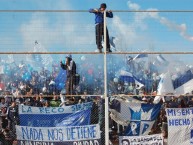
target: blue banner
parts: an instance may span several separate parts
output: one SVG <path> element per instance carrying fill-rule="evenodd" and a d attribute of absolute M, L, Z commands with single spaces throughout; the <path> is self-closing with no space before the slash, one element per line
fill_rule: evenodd
<path fill-rule="evenodd" d="M 129 113 L 131 117 L 130 118 L 130 122 L 128 126 L 125 131 L 125 136 L 132 136 L 147 135 L 151 129 L 153 125 L 155 120 L 160 112 L 161 104 L 148 104 L 140 103 L 142 104 L 136 103 L 136 104 L 134 103 L 127 106 L 129 109 L 130 113 Z"/>
<path fill-rule="evenodd" d="M 116 122 L 120 122 L 118 123 L 120 124 L 127 127 L 124 132 L 124 136 L 132 136 L 147 135 L 150 131 L 160 111 L 161 105 L 162 104 L 152 104 L 140 102 L 138 100 L 138 102 L 134 99 L 130 99 L 132 100 L 131 102 L 121 101 L 119 100 L 121 99 L 114 99 L 111 104 L 111 108 L 110 110 L 111 114 L 111 118 Z"/>
<path fill-rule="evenodd" d="M 36 107 L 23 105 L 19 105 L 19 114 L 39 114 L 43 115 L 54 114 L 61 114 L 66 113 L 70 114 L 71 113 L 75 113 L 79 111 L 90 109 L 92 108 L 92 104 L 94 103 L 91 102 L 87 102 L 89 103 L 84 103 L 67 106 L 61 107 Z"/>
<path fill-rule="evenodd" d="M 24 126 L 39 127 L 47 127 L 66 126 L 76 126 L 89 125 L 90 123 L 90 116 L 91 112 L 92 102 L 88 102 L 90 103 L 85 103 L 79 104 L 63 107 L 35 107 L 20 105 L 19 108 L 19 113 L 20 125 Z"/>
<path fill-rule="evenodd" d="M 87 109 L 87 110 L 80 111 L 72 114 L 67 113 L 59 114 L 21 114 L 19 115 L 20 123 L 21 126 L 25 126 L 42 127 L 49 127 L 64 126 L 68 125 L 70 126 L 85 125 L 89 125 L 90 123 L 90 117 L 91 109 Z"/>

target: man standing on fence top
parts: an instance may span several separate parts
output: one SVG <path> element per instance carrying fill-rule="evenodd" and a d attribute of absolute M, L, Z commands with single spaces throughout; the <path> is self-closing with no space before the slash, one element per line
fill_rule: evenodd
<path fill-rule="evenodd" d="M 66 77 L 67 75 L 66 80 L 66 95 L 70 95 L 74 94 L 73 91 L 74 83 L 75 83 L 73 79 L 73 78 L 76 74 L 76 64 L 73 60 L 71 54 L 70 54 L 66 56 L 66 60 L 64 65 L 61 60 L 60 64 L 62 69 L 66 70 Z"/>
<path fill-rule="evenodd" d="M 92 9 L 92 7 L 89 11 L 90 13 L 94 13 L 95 15 L 95 24 L 96 26 L 95 25 L 96 40 L 96 44 L 98 49 L 101 54 L 102 52 L 102 41 L 104 37 L 104 11 L 105 11 L 107 7 L 105 3 L 103 3 L 101 4 L 99 9 Z M 106 27 L 106 42 L 107 52 L 112 52 L 110 48 L 109 37 L 108 30 Z M 108 10 L 107 12 L 106 10 L 106 17 L 113 18 L 113 14 L 112 11 Z"/>

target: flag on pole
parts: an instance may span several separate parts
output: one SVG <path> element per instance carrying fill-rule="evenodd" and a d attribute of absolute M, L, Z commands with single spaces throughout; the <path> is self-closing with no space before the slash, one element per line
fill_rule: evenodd
<path fill-rule="evenodd" d="M 145 85 L 131 73 L 127 71 L 121 70 L 120 73 L 120 79 L 121 81 L 131 83 L 136 83 L 134 84 L 138 86 L 138 90 L 139 89 Z"/>
<path fill-rule="evenodd" d="M 162 64 L 167 62 L 165 58 L 160 54 L 156 57 L 158 61 Z"/>
<path fill-rule="evenodd" d="M 138 60 L 136 59 L 148 57 L 148 54 L 140 54 L 136 55 L 133 59 L 134 60 Z"/>

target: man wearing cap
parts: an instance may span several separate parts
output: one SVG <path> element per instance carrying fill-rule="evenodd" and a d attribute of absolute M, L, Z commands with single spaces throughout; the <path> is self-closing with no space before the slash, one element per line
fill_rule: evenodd
<path fill-rule="evenodd" d="M 101 4 L 99 9 L 91 9 L 93 8 L 89 9 L 90 14 L 91 13 L 94 13 L 95 15 L 95 24 L 96 26 L 95 25 L 96 40 L 96 44 L 98 49 L 101 54 L 102 50 L 102 41 L 104 37 L 104 11 L 105 11 L 107 6 L 105 5 L 107 4 L 103 3 Z M 106 27 L 106 42 L 107 52 L 113 52 L 110 49 L 109 37 L 108 30 Z M 106 17 L 113 18 L 113 14 L 112 11 L 106 11 Z"/>
<path fill-rule="evenodd" d="M 63 64 L 61 60 L 60 64 L 62 69 L 66 70 L 66 76 L 67 74 L 66 83 L 66 95 L 72 95 L 73 93 L 73 89 L 74 83 L 73 78 L 76 74 L 76 63 L 72 60 L 72 56 L 70 54 L 66 56 L 66 60 L 64 65 L 64 62 Z"/>

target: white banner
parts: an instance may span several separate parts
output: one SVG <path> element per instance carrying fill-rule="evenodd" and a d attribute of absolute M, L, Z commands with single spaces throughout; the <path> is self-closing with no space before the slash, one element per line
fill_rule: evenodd
<path fill-rule="evenodd" d="M 34 127 L 20 126 L 16 126 L 16 128 L 17 140 L 32 141 L 54 142 L 76 141 L 87 140 L 100 139 L 100 128 L 98 124 L 94 125 L 78 126 L 59 127 Z"/>
<path fill-rule="evenodd" d="M 166 111 L 168 123 L 168 145 L 188 145 L 193 144 L 193 108 L 167 108 Z"/>
<path fill-rule="evenodd" d="M 119 136 L 119 145 L 163 145 L 163 138 L 161 134 L 154 134 L 154 135 L 138 136 Z"/>
<path fill-rule="evenodd" d="M 70 113 L 74 113 L 78 111 L 86 110 L 92 107 L 92 103 L 90 102 L 88 103 L 84 103 L 73 105 L 62 107 L 36 107 L 21 105 L 19 105 L 19 112 L 20 116 L 22 114 L 57 114 Z"/>

